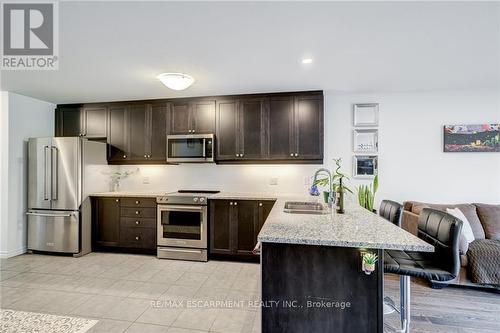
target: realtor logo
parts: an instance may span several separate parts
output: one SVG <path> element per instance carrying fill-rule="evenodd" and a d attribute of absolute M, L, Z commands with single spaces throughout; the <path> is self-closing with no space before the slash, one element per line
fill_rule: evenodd
<path fill-rule="evenodd" d="M 2 3 L 2 50 L 1 69 L 6 70 L 53 70 L 58 69 L 58 11 L 57 2 L 26 2 Z"/>

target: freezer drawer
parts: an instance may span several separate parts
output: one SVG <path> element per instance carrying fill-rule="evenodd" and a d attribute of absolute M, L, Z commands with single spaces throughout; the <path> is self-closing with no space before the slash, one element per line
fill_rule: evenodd
<path fill-rule="evenodd" d="M 32 210 L 27 213 L 28 217 L 28 249 L 32 250 L 54 252 L 71 253 L 75 254 L 79 252 L 79 232 L 80 224 L 78 211 L 36 211 Z"/>

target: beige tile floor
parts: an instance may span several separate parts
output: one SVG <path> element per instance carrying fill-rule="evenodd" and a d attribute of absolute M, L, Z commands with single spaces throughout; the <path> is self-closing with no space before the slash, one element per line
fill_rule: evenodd
<path fill-rule="evenodd" d="M 259 284 L 260 268 L 259 264 L 212 261 L 205 263 L 157 259 L 153 256 L 103 253 L 93 253 L 81 258 L 39 255 L 25 255 L 0 260 L 0 307 L 10 309 L 94 318 L 100 321 L 88 332 L 93 333 L 136 332 L 140 333 L 155 332 L 185 333 L 194 332 L 260 332 L 260 310 L 252 305 L 259 300 Z M 451 288 L 436 291 L 417 281 L 412 283 L 412 332 L 500 332 L 500 324 L 496 317 L 500 311 L 500 295 L 480 291 Z M 394 297 L 398 291 L 398 283 L 396 277 L 388 275 L 385 284 L 385 293 Z M 213 305 L 225 301 L 225 307 Z"/>

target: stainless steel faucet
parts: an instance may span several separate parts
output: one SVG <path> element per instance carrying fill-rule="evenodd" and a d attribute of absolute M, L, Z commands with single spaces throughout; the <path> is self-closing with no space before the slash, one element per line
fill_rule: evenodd
<path fill-rule="evenodd" d="M 333 181 L 331 172 L 328 169 L 324 168 L 320 168 L 315 172 L 313 181 L 312 185 L 313 187 L 316 183 L 318 176 L 323 172 L 327 174 L 328 176 L 329 193 L 328 204 L 331 208 L 333 201 Z"/>

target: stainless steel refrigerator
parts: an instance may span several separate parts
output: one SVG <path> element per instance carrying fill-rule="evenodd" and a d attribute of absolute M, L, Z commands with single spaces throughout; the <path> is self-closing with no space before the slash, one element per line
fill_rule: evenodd
<path fill-rule="evenodd" d="M 106 190 L 108 184 L 102 177 L 103 166 L 107 164 L 106 157 L 106 143 L 91 141 L 78 137 L 50 137 L 46 138 L 31 138 L 28 142 L 28 250 L 65 253 L 80 256 L 91 252 L 91 207 L 88 195 L 93 192 L 101 192 Z"/>

